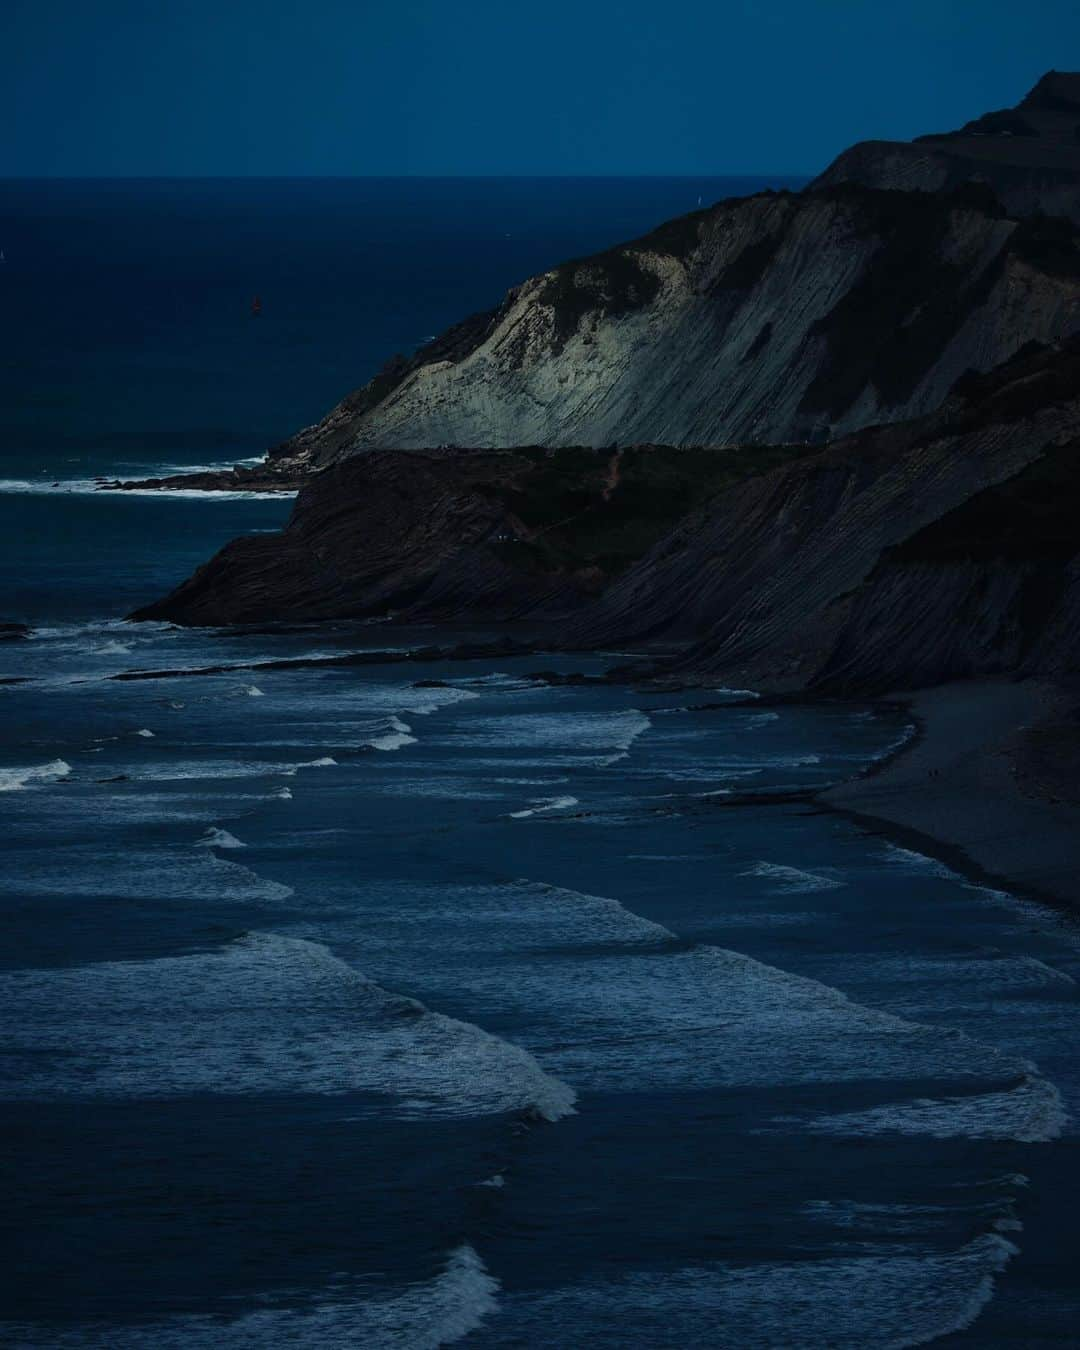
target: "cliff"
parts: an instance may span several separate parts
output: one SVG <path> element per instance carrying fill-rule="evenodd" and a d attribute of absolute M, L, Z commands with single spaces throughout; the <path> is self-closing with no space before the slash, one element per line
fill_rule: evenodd
<path fill-rule="evenodd" d="M 501 620 L 563 616 L 596 596 L 688 512 L 721 487 L 808 452 L 803 446 L 703 450 L 645 446 L 599 452 L 586 448 L 556 450 L 384 452 L 351 458 L 307 480 L 284 532 L 234 540 L 171 595 L 132 616 L 203 625 L 394 615 L 412 620 Z"/>
<path fill-rule="evenodd" d="M 499 309 L 466 320 L 409 359 L 400 358 L 317 425 L 280 447 L 265 471 L 279 481 L 307 481 L 285 533 L 235 541 L 170 596 L 135 615 L 205 625 L 388 614 L 413 620 L 555 620 L 560 642 L 580 649 L 660 638 L 685 645 L 680 658 L 654 673 L 689 682 L 829 694 L 869 693 L 977 674 L 1073 671 L 1080 661 L 1080 578 L 1075 525 L 1080 505 L 1080 225 L 1040 212 L 1080 165 L 1073 113 L 1080 76 L 1048 75 L 1019 107 L 906 148 L 855 147 L 804 194 L 772 193 L 717 204 L 591 259 L 568 263 L 513 290 Z M 932 165 L 921 178 L 902 165 Z"/>
<path fill-rule="evenodd" d="M 721 202 L 593 257 L 570 261 L 513 289 L 498 308 L 469 318 L 408 358 L 399 356 L 322 420 L 270 452 L 282 472 L 304 472 L 371 448 L 558 446 L 648 442 L 683 445 L 820 440 L 879 422 L 904 420 L 935 409 L 964 370 L 991 370 L 1029 341 L 1055 342 L 1080 329 L 1080 76 L 1050 74 L 1010 113 L 992 113 L 959 131 L 907 145 L 871 141 L 852 148 L 803 193 L 769 193 Z"/>
<path fill-rule="evenodd" d="M 1029 349 L 989 374 L 964 376 L 938 411 L 906 422 L 871 428 L 820 449 L 798 445 L 694 450 L 648 446 L 619 450 L 397 451 L 354 457 L 318 475 L 304 488 L 285 532 L 234 541 L 168 598 L 134 615 L 202 625 L 393 614 L 406 620 L 550 620 L 561 644 L 572 649 L 617 646 L 659 639 L 682 646 L 682 655 L 649 673 L 682 682 L 831 695 L 861 695 L 979 674 L 1064 673 L 1080 666 L 1080 346 L 1080 336 L 1058 347 Z"/>
<path fill-rule="evenodd" d="M 587 647 L 661 636 L 690 640 L 692 647 L 662 673 L 693 682 L 838 695 L 877 693 L 979 674 L 1060 673 L 1080 666 L 1080 339 L 1059 348 L 1028 351 L 987 376 L 967 375 L 938 412 L 903 424 L 870 429 L 716 496 L 613 584 L 589 612 L 566 631 L 569 642 Z"/>

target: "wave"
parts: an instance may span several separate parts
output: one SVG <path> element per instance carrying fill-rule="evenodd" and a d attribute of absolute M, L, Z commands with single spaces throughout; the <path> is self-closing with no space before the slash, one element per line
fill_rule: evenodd
<path fill-rule="evenodd" d="M 396 716 L 390 716 L 389 721 L 390 731 L 377 736 L 367 742 L 368 746 L 373 749 L 386 752 L 395 751 L 406 745 L 417 743 L 417 738 L 410 734 L 412 730 L 411 726 Z"/>
<path fill-rule="evenodd" d="M 200 1092 L 227 1095 L 267 1092 L 349 1094 L 349 1118 L 463 1118 L 515 1112 L 555 1121 L 574 1111 L 575 1091 L 545 1071 L 526 1050 L 472 1025 L 433 1011 L 420 1002 L 390 992 L 336 958 L 326 947 L 301 939 L 252 933 L 212 953 L 137 962 L 114 962 L 76 968 L 10 972 L 0 977 L 0 1008 L 29 1054 L 17 1094 L 40 1100 L 86 1097 L 161 1098 Z"/>
<path fill-rule="evenodd" d="M 759 877 L 773 881 L 777 884 L 771 888 L 776 894 L 810 894 L 844 887 L 847 883 L 834 878 L 813 873 L 789 866 L 763 861 L 759 861 L 739 875 Z"/>
<path fill-rule="evenodd" d="M 434 1350 L 454 1343 L 478 1329 L 498 1308 L 499 1284 L 467 1242 L 450 1252 L 443 1271 L 431 1280 L 386 1293 L 352 1292 L 340 1282 L 326 1291 L 311 1291 L 311 1304 L 291 1309 L 265 1308 L 238 1316 L 184 1315 L 132 1327 L 87 1325 L 61 1329 L 54 1324 L 0 1324 L 6 1345 L 24 1348 L 47 1347 L 51 1350 L 156 1350 L 265 1350 L 301 1346 L 308 1350 L 336 1350 L 344 1346 L 368 1347 L 372 1350 Z"/>
<path fill-rule="evenodd" d="M 879 857 L 888 865 L 908 871 L 921 873 L 945 879 L 960 880 L 961 878 L 948 867 L 934 858 L 892 843 L 886 843 L 880 851 Z"/>
<path fill-rule="evenodd" d="M 203 837 L 197 840 L 196 847 L 232 849 L 243 848 L 247 846 L 243 842 L 226 830 L 212 826 L 206 830 Z"/>
<path fill-rule="evenodd" d="M 520 912 L 520 900 L 524 898 L 541 911 L 536 917 L 548 933 L 564 943 L 569 935 L 578 941 L 590 944 L 602 943 L 667 945 L 678 940 L 675 934 L 667 928 L 634 912 L 615 899 L 521 878 L 514 883 L 515 895 L 514 912 Z"/>
<path fill-rule="evenodd" d="M 967 1105 L 962 1119 L 944 1108 L 932 1116 L 908 1098 L 886 1119 L 875 1113 L 816 1119 L 809 1115 L 779 1117 L 761 1128 L 841 1133 L 849 1131 L 882 1132 L 921 1120 L 958 1134 L 968 1130 L 974 1137 L 1042 1138 L 1058 1128 L 1063 1115 L 1056 1091 L 1028 1061 L 950 1028 L 913 1021 L 851 1000 L 839 989 L 713 945 L 681 946 L 669 932 L 668 950 L 629 954 L 617 964 L 586 952 L 564 968 L 559 988 L 559 1019 L 587 1033 L 544 1050 L 544 1064 L 565 1080 L 597 1092 L 676 1091 L 747 1087 L 793 1087 L 826 1083 L 894 1083 L 901 1099 L 915 1080 L 949 1083 Z M 514 993 L 522 1004 L 551 995 L 529 971 L 523 971 Z M 1029 1089 L 999 1104 L 994 1096 L 1009 1082 L 1030 1081 Z M 563 938 L 549 916 L 548 947 Z"/>
<path fill-rule="evenodd" d="M 148 498 L 190 499 L 224 501 L 263 499 L 278 500 L 296 497 L 296 491 L 281 490 L 257 491 L 233 489 L 218 491 L 203 489 L 177 488 L 109 490 L 95 480 L 79 479 L 49 480 L 3 479 L 0 483 L 0 494 L 37 495 L 65 495 L 96 496 L 107 499 Z"/>
<path fill-rule="evenodd" d="M 370 748 L 384 752 L 396 751 L 407 745 L 417 743 L 416 737 L 398 732 L 392 732 L 375 738 L 369 742 Z"/>
<path fill-rule="evenodd" d="M 0 894 L 18 894 L 34 896 L 97 897 L 159 901 L 191 900 L 241 904 L 274 905 L 290 900 L 294 893 L 290 886 L 259 877 L 244 865 L 220 857 L 207 848 L 194 855 L 188 847 L 120 851 L 106 847 L 80 845 L 62 848 L 21 851 L 18 876 L 0 873 Z"/>
<path fill-rule="evenodd" d="M 746 1350 L 867 1350 L 906 1350 L 971 1327 L 994 1296 L 995 1280 L 1018 1249 L 997 1233 L 987 1233 L 950 1253 L 910 1254 L 907 1248 L 894 1253 L 762 1263 L 725 1262 L 673 1270 L 645 1271 L 538 1292 L 504 1295 L 497 1328 L 505 1328 L 505 1338 L 487 1334 L 482 1343 L 491 1347 L 551 1344 L 551 1328 L 573 1328 L 573 1344 L 616 1348 L 632 1340 L 653 1350 L 675 1350 L 717 1344 L 717 1328 L 722 1328 L 722 1343 Z"/>
<path fill-rule="evenodd" d="M 542 798 L 534 799 L 534 805 L 530 808 L 508 813 L 509 819 L 522 819 L 562 811 L 579 804 L 579 799 L 568 795 L 549 798 Z"/>
<path fill-rule="evenodd" d="M 852 1136 L 871 1136 L 896 1133 L 911 1136 L 1002 1140 L 1007 1139 L 1027 1143 L 1049 1142 L 1061 1136 L 1069 1119 L 1057 1087 L 1032 1072 L 1013 1088 L 967 1096 L 935 1099 L 927 1098 L 887 1105 L 858 1112 L 841 1113 L 812 1120 L 806 1125 L 813 1133 Z"/>
<path fill-rule="evenodd" d="M 0 768 L 0 792 L 14 791 L 57 782 L 67 778 L 72 772 L 71 766 L 65 761 L 59 758 L 44 765 Z"/>
<path fill-rule="evenodd" d="M 509 714 L 498 716 L 470 718 L 467 728 L 451 732 L 445 739 L 454 746 L 516 750 L 525 749 L 592 752 L 573 761 L 554 756 L 556 762 L 608 765 L 626 756 L 636 739 L 652 726 L 651 718 L 639 710 L 631 709 L 614 713 L 592 712 L 553 712 Z"/>
<path fill-rule="evenodd" d="M 224 780 L 260 777 L 295 776 L 301 769 L 337 766 L 338 761 L 330 756 L 322 756 L 309 761 L 288 763 L 238 760 L 234 761 L 220 760 L 164 762 L 141 767 L 129 775 L 133 780 L 158 782 L 201 780 Z"/>

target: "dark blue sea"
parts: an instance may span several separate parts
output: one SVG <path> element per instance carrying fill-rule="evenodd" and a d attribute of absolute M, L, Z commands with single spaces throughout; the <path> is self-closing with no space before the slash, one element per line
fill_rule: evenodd
<path fill-rule="evenodd" d="M 234 497 L 101 495 L 93 479 L 248 460 L 321 414 L 380 367 L 530 274 L 766 180 L 0 182 L 0 618 L 30 624 L 29 638 L 0 643 L 0 1029 L 4 1246 L 0 1342 L 40 1350 L 548 1348 L 782 1350 L 1077 1346 L 1076 1286 L 1078 933 L 1070 918 L 951 870 L 914 838 L 898 838 L 801 800 L 753 802 L 752 794 L 822 785 L 859 771 L 912 733 L 901 714 L 875 706 L 757 707 L 745 691 L 553 686 L 529 678 L 535 669 L 602 671 L 626 653 L 417 663 L 408 652 L 463 635 L 374 624 L 235 634 L 124 621 L 236 534 L 280 529 L 290 501 Z"/>

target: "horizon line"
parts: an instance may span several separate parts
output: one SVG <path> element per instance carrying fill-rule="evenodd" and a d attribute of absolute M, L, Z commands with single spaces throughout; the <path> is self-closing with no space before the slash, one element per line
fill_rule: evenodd
<path fill-rule="evenodd" d="M 804 170 L 741 171 L 729 170 L 694 173 L 495 173 L 457 174 L 450 173 L 360 174 L 336 173 L 314 174 L 195 173 L 119 174 L 92 173 L 74 174 L 41 173 L 37 174 L 0 172 L 0 182 L 66 182 L 241 181 L 525 181 L 548 180 L 684 180 L 736 178 L 810 178 L 818 175 Z"/>

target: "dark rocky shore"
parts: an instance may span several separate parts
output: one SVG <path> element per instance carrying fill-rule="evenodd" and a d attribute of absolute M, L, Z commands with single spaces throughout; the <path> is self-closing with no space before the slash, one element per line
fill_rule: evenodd
<path fill-rule="evenodd" d="M 176 490 L 220 492 L 295 493 L 308 479 L 309 475 L 295 473 L 271 464 L 250 467 L 238 465 L 231 469 L 185 474 L 179 474 L 140 480 L 101 480 L 98 485 L 101 491 Z"/>

